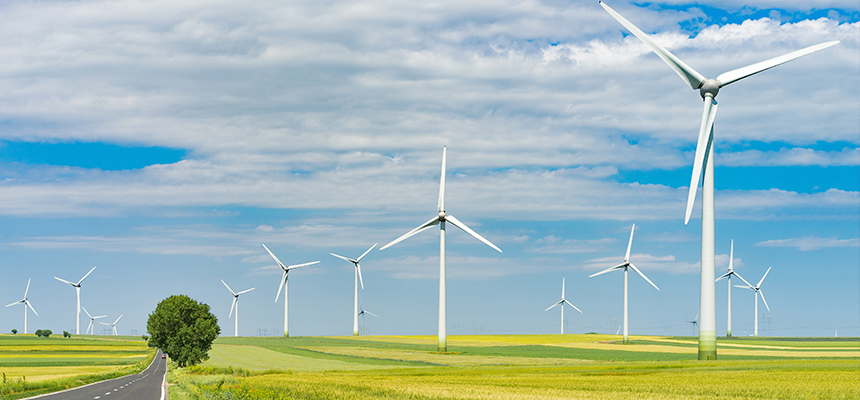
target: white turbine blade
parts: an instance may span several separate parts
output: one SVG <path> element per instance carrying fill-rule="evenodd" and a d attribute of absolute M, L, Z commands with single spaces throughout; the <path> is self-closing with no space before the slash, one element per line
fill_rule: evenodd
<path fill-rule="evenodd" d="M 221 281 L 224 285 L 230 292 L 233 296 L 236 296 L 236 294 L 222 279 Z"/>
<path fill-rule="evenodd" d="M 730 271 L 726 273 L 725 273 L 715 280 L 715 282 L 717 282 L 730 276 L 734 274 L 732 273 L 734 272 Z"/>
<path fill-rule="evenodd" d="M 412 236 L 420 232 L 438 224 L 440 222 L 438 216 L 435 217 L 416 228 L 415 228 L 403 235 L 385 245 L 380 248 L 381 251 Z"/>
<path fill-rule="evenodd" d="M 233 317 L 232 316 L 233 311 L 236 306 L 238 299 L 238 297 L 234 297 L 232 302 L 231 305 L 230 312 L 228 316 L 228 319 Z"/>
<path fill-rule="evenodd" d="M 563 304 L 563 300 L 561 300 L 544 310 L 547 311 L 548 311 L 553 308 L 561 304 Z"/>
<path fill-rule="evenodd" d="M 754 64 L 723 73 L 717 77 L 721 87 L 725 86 L 742 79 L 798 58 L 835 45 L 840 41 L 832 41 L 811 46 L 780 56 Z"/>
<path fill-rule="evenodd" d="M 499 252 L 502 252 L 502 250 L 492 243 L 478 234 L 456 218 L 451 215 L 447 215 L 446 220 L 450 222 L 455 226 L 463 230 Z"/>
<path fill-rule="evenodd" d="M 733 271 L 733 275 L 739 278 L 740 279 L 750 287 L 752 288 L 753 286 L 741 276 L 736 272 Z"/>
<path fill-rule="evenodd" d="M 756 288 L 759 288 L 768 274 L 771 269 L 771 267 L 770 266 L 764 275 L 761 279 L 756 286 Z"/>
<path fill-rule="evenodd" d="M 262 244 L 262 245 L 267 251 L 270 255 L 277 263 L 282 269 L 286 269 L 285 265 L 267 248 L 265 244 Z"/>
<path fill-rule="evenodd" d="M 443 157 L 441 170 L 440 187 L 438 203 L 438 211 L 440 212 L 444 210 L 444 202 L 445 186 L 446 164 L 446 146 L 443 146 Z"/>
<path fill-rule="evenodd" d="M 644 43 L 655 53 L 662 59 L 693 89 L 698 89 L 706 78 L 702 75 L 686 64 L 656 42 L 629 21 L 607 5 L 601 1 L 600 5 L 614 18 Z"/>
<path fill-rule="evenodd" d="M 705 157 L 709 143 L 712 141 L 713 133 L 712 129 L 717 109 L 717 101 L 712 97 L 708 96 L 703 101 L 704 105 L 702 118 L 693 167 L 693 171 L 690 184 L 686 211 L 685 220 L 686 225 L 689 221 L 696 196 L 697 191 L 701 177 L 702 170 L 704 167 Z"/>
<path fill-rule="evenodd" d="M 237 296 L 251 291 L 255 289 L 256 288 L 252 288 L 250 289 L 249 289 L 236 293 Z"/>
<path fill-rule="evenodd" d="M 330 253 L 330 255 L 331 255 L 349 262 L 350 262 L 354 263 L 358 261 L 339 255 L 334 253 Z"/>
<path fill-rule="evenodd" d="M 377 243 L 371 246 L 371 247 L 355 260 L 355 262 L 360 262 L 360 260 L 364 257 L 374 248 L 379 244 Z"/>
<path fill-rule="evenodd" d="M 766 301 L 762 291 L 759 288 L 758 293 L 762 299 L 764 304 L 768 310 L 770 312 L 769 307 Z"/>
<path fill-rule="evenodd" d="M 735 287 L 747 289 L 755 291 L 756 290 L 755 287 L 751 286 L 738 285 L 734 285 Z"/>
<path fill-rule="evenodd" d="M 91 317 L 94 319 L 104 318 L 108 316 L 106 315 L 100 315 L 102 316 Z"/>
<path fill-rule="evenodd" d="M 359 263 L 356 263 L 355 266 L 357 270 L 357 272 L 360 284 L 362 289 L 364 289 L 362 276 L 361 272 L 360 265 Z"/>
<path fill-rule="evenodd" d="M 88 317 L 92 319 L 92 316 L 88 312 L 82 305 L 81 309 L 82 308 Z"/>
<path fill-rule="evenodd" d="M 25 300 L 27 299 L 27 295 L 29 290 L 30 282 L 31 284 L 31 279 L 28 279 L 28 283 L 25 290 L 24 298 Z"/>
<path fill-rule="evenodd" d="M 283 288 L 287 278 L 288 271 L 284 268 L 283 274 L 279 288 L 276 295 L 275 304 L 278 301 L 280 293 Z"/>
<path fill-rule="evenodd" d="M 635 223 L 634 223 L 631 229 L 628 245 L 624 261 L 629 263 L 629 259 L 632 245 L 633 236 L 635 227 Z"/>
<path fill-rule="evenodd" d="M 730 257 L 728 269 L 729 273 L 733 272 L 733 238 L 731 241 L 730 253 Z"/>
<path fill-rule="evenodd" d="M 55 276 L 54 277 L 54 278 L 62 282 L 72 286 L 75 287 L 76 285 L 76 284 L 66 280 L 59 278 Z"/>
<path fill-rule="evenodd" d="M 368 311 L 362 310 L 363 313 L 368 314 L 375 317 L 380 318 L 379 316 Z"/>
<path fill-rule="evenodd" d="M 570 302 L 566 300 L 563 300 L 563 302 L 569 305 L 581 313 L 583 312 L 574 305 Z"/>
<path fill-rule="evenodd" d="M 561 295 L 561 299 L 564 300 L 565 288 L 565 278 L 563 278 L 563 282 Z"/>
<path fill-rule="evenodd" d="M 22 303 L 24 301 L 19 300 L 19 301 L 14 302 L 5 306 L 6 307 L 8 307 Z"/>
<path fill-rule="evenodd" d="M 321 262 L 319 261 L 314 261 L 312 262 L 305 263 L 301 264 L 291 265 L 286 267 L 286 270 L 289 270 L 307 266 L 317 264 Z"/>
<path fill-rule="evenodd" d="M 591 275 L 588 277 L 592 277 L 607 273 L 617 269 L 623 268 L 627 266 L 629 264 L 626 262 L 609 268 Z"/>
<path fill-rule="evenodd" d="M 122 318 L 124 314 L 121 314 L 117 319 L 112 325 L 116 325 L 121 318 Z"/>
<path fill-rule="evenodd" d="M 660 289 L 635 266 L 634 264 L 630 263 L 630 267 L 635 271 L 643 278 L 654 287 L 659 291 Z"/>
<path fill-rule="evenodd" d="M 103 322 L 99 322 L 99 323 L 107 326 L 111 326 L 111 324 Z"/>
<path fill-rule="evenodd" d="M 87 277 L 93 272 L 96 267 L 95 266 L 77 282 L 77 285 L 80 285 L 83 281 Z"/>
<path fill-rule="evenodd" d="M 27 306 L 33 311 L 36 316 L 38 316 L 38 314 L 29 301 L 25 299 L 24 302 L 25 306 Z"/>

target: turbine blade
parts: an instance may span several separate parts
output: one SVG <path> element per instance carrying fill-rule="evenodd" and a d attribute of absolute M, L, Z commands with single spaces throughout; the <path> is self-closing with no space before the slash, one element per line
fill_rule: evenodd
<path fill-rule="evenodd" d="M 762 291 L 759 288 L 758 293 L 762 299 L 764 304 L 768 310 L 769 311 L 770 311 L 769 307 L 766 301 Z"/>
<path fill-rule="evenodd" d="M 96 267 L 95 266 L 77 282 L 77 285 L 80 285 L 83 281 L 85 279 L 93 272 Z"/>
<path fill-rule="evenodd" d="M 317 264 L 321 262 L 319 261 L 312 261 L 314 262 L 309 262 L 301 264 L 291 265 L 286 267 L 286 270 L 289 270 L 307 266 Z"/>
<path fill-rule="evenodd" d="M 116 325 L 121 318 L 122 318 L 124 314 L 121 314 L 117 319 L 112 325 Z"/>
<path fill-rule="evenodd" d="M 357 272 L 360 284 L 362 289 L 364 289 L 362 276 L 360 266 L 361 265 L 357 263 L 355 264 L 356 266 Z"/>
<path fill-rule="evenodd" d="M 415 228 L 403 235 L 385 245 L 380 248 L 380 250 L 383 250 L 410 237 L 439 223 L 439 217 L 437 216 L 432 219 L 428 221 L 416 228 Z"/>
<path fill-rule="evenodd" d="M 750 287 L 751 287 L 752 289 L 753 285 L 747 281 L 741 276 L 737 273 L 733 271 L 734 276 L 736 276 L 740 279 Z"/>
<path fill-rule="evenodd" d="M 730 255 L 729 265 L 728 269 L 729 273 L 733 272 L 733 239 L 731 240 Z"/>
<path fill-rule="evenodd" d="M 379 316 L 368 311 L 362 310 L 362 312 L 378 318 L 380 318 Z"/>
<path fill-rule="evenodd" d="M 275 304 L 278 301 L 280 293 L 283 288 L 287 278 L 288 271 L 284 268 L 283 274 L 279 288 L 276 295 Z"/>
<path fill-rule="evenodd" d="M 31 283 L 31 279 L 28 279 L 28 283 L 25 290 L 24 299 L 26 300 L 29 289 L 30 283 Z"/>
<path fill-rule="evenodd" d="M 353 263 L 358 261 L 339 255 L 334 253 L 330 253 L 331 255 L 349 262 L 351 262 Z"/>
<path fill-rule="evenodd" d="M 492 243 L 478 234 L 456 218 L 451 215 L 447 215 L 446 220 L 450 222 L 455 226 L 468 233 L 494 249 L 501 253 L 503 251 Z"/>
<path fill-rule="evenodd" d="M 581 313 L 583 312 L 570 302 L 566 300 L 564 300 L 564 304 L 565 303 L 569 305 Z"/>
<path fill-rule="evenodd" d="M 256 288 L 252 288 L 250 289 L 249 289 L 236 293 L 237 296 L 251 291 L 255 289 Z"/>
<path fill-rule="evenodd" d="M 609 268 L 591 275 L 588 277 L 592 277 L 607 273 L 617 269 L 623 268 L 627 266 L 629 264 L 626 262 Z"/>
<path fill-rule="evenodd" d="M 665 62 L 693 89 L 698 89 L 706 78 L 702 75 L 686 64 L 656 42 L 629 21 L 607 5 L 601 1 L 600 5 L 614 18 L 644 43 Z"/>
<path fill-rule="evenodd" d="M 660 289 L 635 266 L 634 264 L 630 263 L 630 267 L 632 267 L 634 271 L 635 271 L 644 279 L 659 291 Z"/>
<path fill-rule="evenodd" d="M 18 301 L 14 302 L 5 306 L 5 307 L 9 307 L 14 305 L 22 303 L 22 301 Z"/>
<path fill-rule="evenodd" d="M 559 301 L 555 303 L 551 306 L 544 310 L 547 311 L 548 311 L 553 308 L 559 305 L 560 304 L 562 304 L 562 301 Z"/>
<path fill-rule="evenodd" d="M 440 187 L 438 203 L 438 211 L 440 212 L 444 210 L 444 202 L 445 186 L 446 164 L 446 150 L 447 146 L 443 146 L 443 157 L 441 170 Z"/>
<path fill-rule="evenodd" d="M 236 294 L 222 279 L 221 281 L 224 285 L 231 293 L 234 296 L 236 296 Z"/>
<path fill-rule="evenodd" d="M 717 282 L 728 277 L 732 275 L 733 274 L 731 271 L 722 275 L 714 281 Z"/>
<path fill-rule="evenodd" d="M 776 57 L 754 64 L 723 73 L 716 78 L 720 83 L 720 87 L 726 86 L 732 83 L 750 76 L 812 53 L 836 45 L 840 41 L 832 41 L 811 46 L 783 55 Z"/>
<path fill-rule="evenodd" d="M 270 255 L 282 269 L 286 269 L 285 265 L 267 248 L 265 244 L 262 244 L 262 245 Z"/>
<path fill-rule="evenodd" d="M 107 326 L 111 326 L 110 324 L 103 322 L 99 322 L 99 323 Z"/>
<path fill-rule="evenodd" d="M 562 301 L 565 297 L 564 298 L 565 290 L 565 278 L 563 278 L 563 282 L 561 296 Z"/>
<path fill-rule="evenodd" d="M 735 287 L 747 289 L 755 291 L 756 290 L 755 287 L 751 286 L 735 285 L 734 285 Z"/>
<path fill-rule="evenodd" d="M 24 301 L 25 305 L 29 307 L 34 313 L 37 317 L 38 315 L 38 314 L 29 301 L 25 299 Z"/>
<path fill-rule="evenodd" d="M 76 284 L 66 280 L 59 278 L 55 276 L 54 277 L 54 278 L 62 282 L 72 286 L 75 287 L 76 285 Z"/>
<path fill-rule="evenodd" d="M 379 244 L 377 243 L 371 246 L 371 247 L 355 260 L 355 262 L 360 262 L 360 260 L 364 257 L 374 248 Z"/>
<path fill-rule="evenodd" d="M 705 157 L 708 147 L 712 141 L 713 133 L 712 129 L 717 109 L 717 101 L 712 97 L 708 96 L 703 101 L 704 105 L 702 118 L 693 167 L 693 171 L 690 184 L 685 219 L 685 225 L 689 222 L 697 191 L 701 178 L 702 170 L 704 167 Z"/>
<path fill-rule="evenodd" d="M 770 266 L 764 275 L 761 279 L 756 286 L 756 288 L 759 288 L 766 277 L 771 269 L 771 267 Z"/>
<path fill-rule="evenodd" d="M 238 299 L 238 297 L 234 297 L 232 302 L 230 312 L 227 319 L 232 318 L 232 314 L 234 309 L 236 306 Z"/>
<path fill-rule="evenodd" d="M 92 317 L 90 313 L 87 313 L 89 312 L 85 309 L 86 308 L 82 306 L 81 308 L 82 308 L 88 317 L 92 319 Z"/>
<path fill-rule="evenodd" d="M 624 261 L 629 263 L 629 259 L 632 245 L 633 236 L 635 227 L 635 223 L 634 223 L 631 229 L 628 245 Z"/>

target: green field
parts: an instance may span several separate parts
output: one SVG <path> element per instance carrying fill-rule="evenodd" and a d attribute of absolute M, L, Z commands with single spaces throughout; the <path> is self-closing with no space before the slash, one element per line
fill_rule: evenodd
<path fill-rule="evenodd" d="M 19 335 L 1 334 L 0 339 L 0 373 L 2 377 L 0 384 L 0 399 L 16 399 L 74 387 L 101 380 L 108 379 L 140 371 L 148 366 L 154 356 L 155 349 L 150 349 L 140 337 L 105 336 L 85 336 L 40 338 L 33 335 Z"/>
<path fill-rule="evenodd" d="M 719 361 L 696 362 L 697 348 L 695 338 L 671 337 L 631 337 L 633 343 L 621 344 L 617 335 L 477 335 L 472 336 L 449 336 L 449 354 L 436 354 L 436 336 L 296 337 L 287 339 L 270 337 L 218 338 L 207 361 L 199 366 L 170 372 L 171 399 L 509 399 L 555 398 L 560 399 L 807 399 L 860 399 L 860 338 L 736 338 L 719 340 Z"/>

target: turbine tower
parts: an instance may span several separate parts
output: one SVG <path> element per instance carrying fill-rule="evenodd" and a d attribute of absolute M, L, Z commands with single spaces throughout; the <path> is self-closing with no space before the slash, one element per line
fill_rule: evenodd
<path fill-rule="evenodd" d="M 561 310 L 561 329 L 560 333 L 564 335 L 564 304 L 567 304 L 575 309 L 581 313 L 583 312 L 574 305 L 565 299 L 565 281 L 563 277 L 561 300 L 560 300 L 551 306 L 544 311 L 548 311 L 556 306 L 560 306 Z"/>
<path fill-rule="evenodd" d="M 238 303 L 239 295 L 249 292 L 255 289 L 255 288 L 248 289 L 237 293 L 232 290 L 222 279 L 221 281 L 224 285 L 230 292 L 233 296 L 233 300 L 228 318 L 232 317 L 234 309 L 236 314 L 235 321 L 234 336 L 238 336 L 238 313 L 239 315 L 238 307 Z"/>
<path fill-rule="evenodd" d="M 656 42 L 625 18 L 601 1 L 600 5 L 614 18 L 644 43 L 663 60 L 694 90 L 699 90 L 704 101 L 704 105 L 686 208 L 685 225 L 689 222 L 700 178 L 702 182 L 702 237 L 700 289 L 700 316 L 698 354 L 698 360 L 715 360 L 717 355 L 716 344 L 714 261 L 714 221 L 713 128 L 717 107 L 716 96 L 721 88 L 745 78 L 803 56 L 837 44 L 837 41 L 822 43 L 754 64 L 726 72 L 713 79 L 707 78 L 686 64 Z"/>
<path fill-rule="evenodd" d="M 761 296 L 762 300 L 768 311 L 770 311 L 769 307 L 761 290 L 761 285 L 767 275 L 771 269 L 770 266 L 757 285 L 754 286 L 749 284 L 747 286 L 737 285 L 734 286 L 747 289 L 754 291 L 755 300 L 754 315 L 754 336 L 758 337 L 758 296 Z"/>
<path fill-rule="evenodd" d="M 99 323 L 103 325 L 110 326 L 112 329 L 112 335 L 116 336 L 118 335 L 116 327 L 116 325 L 121 318 L 122 318 L 123 314 L 121 314 L 114 323 L 110 324 L 111 323 L 99 322 Z"/>
<path fill-rule="evenodd" d="M 102 315 L 93 317 L 93 316 L 89 314 L 87 310 L 83 307 L 82 308 L 87 315 L 90 319 L 90 322 L 87 329 L 86 333 L 93 334 L 94 336 L 94 320 L 102 318 L 107 317 L 107 315 Z"/>
<path fill-rule="evenodd" d="M 731 242 L 730 258 L 729 262 L 728 271 L 724 274 L 715 280 L 715 282 L 723 279 L 728 277 L 728 296 L 727 319 L 727 337 L 732 337 L 732 319 L 731 314 L 732 310 L 731 301 L 732 288 L 731 279 L 732 275 L 736 276 L 748 285 L 753 286 L 733 270 L 733 239 Z"/>
<path fill-rule="evenodd" d="M 28 310 L 27 312 L 28 307 L 33 311 L 36 316 L 38 316 L 38 314 L 29 301 L 27 297 L 28 292 L 31 280 L 32 279 L 28 279 L 28 283 L 26 287 L 24 297 L 20 300 L 7 305 L 5 306 L 8 307 L 18 304 L 24 304 L 24 334 L 28 334 Z"/>
<path fill-rule="evenodd" d="M 375 248 L 378 243 L 372 246 L 360 256 L 355 259 L 345 257 L 334 253 L 329 253 L 333 256 L 345 260 L 354 264 L 355 285 L 354 298 L 354 312 L 353 335 L 358 337 L 359 333 L 358 319 L 359 313 L 359 283 L 364 290 L 359 261 L 374 248 Z"/>
<path fill-rule="evenodd" d="M 629 260 L 635 226 L 635 222 L 632 227 L 625 258 L 623 263 L 591 275 L 588 277 L 593 277 L 599 275 L 615 270 L 620 269 L 624 269 L 624 289 L 623 322 L 623 343 L 629 343 L 628 330 L 628 267 L 633 269 L 636 272 L 644 279 L 659 291 L 660 289 L 649 279 L 633 264 Z"/>
<path fill-rule="evenodd" d="M 279 288 L 276 297 L 275 302 L 277 302 L 282 288 L 284 289 L 285 297 L 284 326 L 284 337 L 289 337 L 288 320 L 288 274 L 290 270 L 319 263 L 321 261 L 317 261 L 294 265 L 286 266 L 263 244 L 263 246 L 270 255 L 282 269 L 283 273 Z"/>
<path fill-rule="evenodd" d="M 93 272 L 96 267 L 94 266 L 91 270 L 80 279 L 77 283 L 73 283 L 69 281 L 54 276 L 54 278 L 71 286 L 75 288 L 76 290 L 77 305 L 76 312 L 76 328 L 75 335 L 80 334 L 80 317 L 81 307 L 80 298 L 81 284 L 86 277 Z"/>
<path fill-rule="evenodd" d="M 446 251 L 446 221 L 466 232 L 496 250 L 502 252 L 499 248 L 475 232 L 452 215 L 446 213 L 444 204 L 445 184 L 446 162 L 446 146 L 444 146 L 441 172 L 439 198 L 438 199 L 438 214 L 428 221 L 380 248 L 381 251 L 412 236 L 436 225 L 440 225 L 440 267 L 439 300 L 438 345 L 438 351 L 442 353 L 447 352 L 446 309 L 446 263 L 445 259 Z"/>

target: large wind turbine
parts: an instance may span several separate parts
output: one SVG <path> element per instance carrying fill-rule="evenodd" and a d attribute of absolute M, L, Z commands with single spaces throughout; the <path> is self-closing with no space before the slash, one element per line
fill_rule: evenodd
<path fill-rule="evenodd" d="M 81 307 L 80 298 L 81 284 L 86 277 L 93 272 L 96 267 L 94 266 L 91 270 L 80 279 L 77 283 L 73 283 L 69 281 L 54 276 L 54 278 L 71 286 L 75 288 L 76 290 L 77 305 L 76 312 L 76 329 L 75 333 L 79 335 L 80 327 L 80 317 Z"/>
<path fill-rule="evenodd" d="M 234 310 L 236 315 L 235 320 L 234 336 L 238 336 L 238 313 L 239 315 L 238 307 L 238 303 L 239 295 L 249 292 L 255 289 L 255 288 L 248 289 L 237 293 L 232 290 L 222 279 L 221 281 L 224 285 L 230 292 L 233 296 L 233 300 L 228 318 L 232 317 Z"/>
<path fill-rule="evenodd" d="M 446 312 L 446 263 L 445 259 L 446 251 L 446 222 L 450 222 L 453 225 L 463 230 L 487 245 L 500 252 L 499 248 L 475 232 L 452 215 L 447 214 L 444 205 L 446 162 L 446 146 L 444 146 L 441 172 L 439 198 L 438 199 L 438 214 L 428 221 L 398 238 L 380 248 L 381 251 L 412 236 L 436 225 L 440 225 L 440 270 L 439 303 L 438 342 L 438 351 L 443 353 L 447 351 Z"/>
<path fill-rule="evenodd" d="M 276 297 L 275 302 L 277 302 L 282 288 L 284 289 L 285 297 L 284 327 L 284 337 L 289 337 L 288 320 L 288 274 L 290 270 L 315 264 L 319 263 L 321 261 L 317 261 L 294 265 L 286 266 L 263 244 L 263 246 L 270 255 L 282 269 L 283 273 L 279 288 Z"/>
<path fill-rule="evenodd" d="M 116 327 L 116 325 L 121 318 L 122 318 L 123 314 L 121 314 L 113 324 L 109 323 L 101 322 L 99 323 L 108 326 L 110 326 L 112 329 L 112 333 L 115 337 L 116 336 L 118 335 Z"/>
<path fill-rule="evenodd" d="M 354 298 L 354 313 L 353 336 L 359 336 L 358 318 L 359 314 L 359 298 L 358 290 L 359 288 L 359 283 L 364 290 L 360 267 L 360 260 L 372 250 L 378 243 L 372 246 L 360 256 L 355 259 L 345 257 L 334 253 L 329 253 L 333 256 L 345 260 L 354 264 L 355 285 Z"/>
<path fill-rule="evenodd" d="M 757 285 L 753 286 L 749 284 L 747 286 L 737 285 L 734 286 L 747 289 L 754 291 L 755 300 L 754 315 L 754 336 L 758 336 L 758 301 L 757 303 L 758 296 L 761 296 L 762 300 L 768 311 L 769 311 L 769 307 L 762 292 L 760 287 L 771 268 L 770 266 Z"/>
<path fill-rule="evenodd" d="M 614 18 L 644 43 L 662 59 L 693 89 L 698 89 L 704 101 L 704 106 L 697 144 L 696 152 L 686 208 L 685 225 L 689 221 L 699 182 L 702 177 L 703 198 L 702 203 L 702 229 L 700 315 L 698 358 L 702 360 L 716 359 L 716 343 L 714 279 L 714 219 L 713 128 L 717 107 L 716 96 L 721 88 L 742 79 L 811 53 L 835 45 L 838 41 L 827 42 L 812 46 L 777 57 L 720 74 L 715 80 L 707 78 L 686 64 L 656 42 L 626 19 L 604 3 L 600 2 L 601 6 Z"/>
<path fill-rule="evenodd" d="M 83 307 L 82 308 L 87 315 L 90 319 L 90 322 L 87 329 L 86 333 L 94 334 L 94 323 L 95 319 L 98 319 L 103 318 L 108 316 L 106 315 L 102 315 L 93 317 L 93 316 L 89 314 L 87 310 Z"/>
<path fill-rule="evenodd" d="M 629 260 L 635 226 L 635 222 L 632 227 L 624 262 L 618 265 L 596 273 L 589 276 L 592 277 L 606 273 L 615 270 L 620 269 L 624 269 L 624 295 L 623 318 L 623 343 L 629 343 L 628 330 L 628 267 L 632 268 L 636 272 L 644 279 L 659 291 L 660 289 L 649 279 L 633 264 Z"/>
<path fill-rule="evenodd" d="M 567 304 L 575 309 L 581 313 L 583 312 L 574 305 L 565 299 L 565 281 L 563 277 L 561 300 L 560 300 L 551 306 L 544 311 L 548 311 L 556 306 L 560 306 L 561 310 L 561 329 L 560 333 L 564 335 L 564 304 Z"/>
<path fill-rule="evenodd" d="M 29 301 L 27 297 L 28 292 L 31 280 L 32 279 L 28 279 L 28 283 L 25 292 L 24 297 L 20 300 L 7 305 L 5 306 L 8 307 L 18 304 L 24 304 L 24 334 L 28 333 L 28 313 L 27 309 L 28 307 L 33 311 L 36 316 L 38 316 L 38 314 Z"/>
<path fill-rule="evenodd" d="M 732 275 L 736 276 L 748 285 L 753 286 L 733 270 L 733 239 L 731 243 L 729 264 L 727 272 L 715 280 L 715 282 L 723 279 L 728 277 L 728 290 L 727 323 L 727 337 L 732 337 L 732 319 L 731 314 L 732 310 L 731 301 L 732 288 L 731 279 Z"/>

